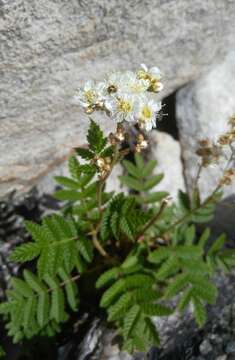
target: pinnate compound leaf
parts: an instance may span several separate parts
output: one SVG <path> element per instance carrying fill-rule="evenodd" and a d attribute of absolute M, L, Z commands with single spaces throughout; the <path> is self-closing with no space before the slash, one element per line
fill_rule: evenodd
<path fill-rule="evenodd" d="M 12 261 L 19 262 L 23 262 L 30 261 L 35 258 L 40 254 L 40 248 L 38 244 L 36 243 L 31 242 L 29 243 L 23 244 L 19 246 L 16 247 L 10 256 L 10 260 Z"/>
<path fill-rule="evenodd" d="M 107 139 L 105 138 L 103 133 L 99 126 L 91 119 L 90 122 L 90 126 L 88 132 L 87 138 L 89 145 L 89 149 L 94 152 L 96 153 L 100 153 L 104 148 L 107 142 Z"/>

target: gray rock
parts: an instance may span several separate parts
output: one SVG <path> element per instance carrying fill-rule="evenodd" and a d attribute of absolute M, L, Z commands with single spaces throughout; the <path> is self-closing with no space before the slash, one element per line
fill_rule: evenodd
<path fill-rule="evenodd" d="M 191 80 L 196 78 L 224 56 L 228 49 L 233 48 L 235 42 L 234 29 L 231 25 L 235 15 L 234 0 L 221 1 L 183 0 L 152 1 L 148 0 L 114 1 L 78 0 L 80 1 L 44 0 L 38 1 L 14 0 L 10 1 L 0 0 L 0 42 L 1 46 L 0 61 L 1 66 L 0 103 L 1 110 L 0 119 L 0 150 L 1 154 L 0 167 L 0 195 L 6 194 L 14 188 L 24 192 L 46 174 L 64 161 L 73 146 L 84 144 L 84 135 L 86 131 L 87 121 L 77 108 L 70 104 L 70 99 L 79 83 L 88 78 L 100 78 L 106 72 L 116 68 L 134 68 L 143 60 L 150 65 L 156 64 L 165 72 L 166 95 Z M 103 127 L 108 128 L 107 122 L 102 121 Z"/>
<path fill-rule="evenodd" d="M 150 141 L 152 152 L 152 158 L 157 159 L 156 173 L 164 173 L 164 177 L 162 181 L 155 187 L 154 191 L 168 191 L 173 198 L 176 198 L 179 190 L 185 190 L 185 184 L 183 174 L 183 168 L 181 160 L 181 151 L 179 142 L 173 139 L 173 137 L 164 132 L 153 131 L 150 135 Z"/>
<path fill-rule="evenodd" d="M 199 348 L 200 351 L 202 355 L 206 355 L 212 352 L 213 349 L 211 344 L 208 340 L 204 340 L 201 344 Z"/>
<path fill-rule="evenodd" d="M 235 99 L 234 95 L 235 79 L 235 51 L 229 54 L 224 62 L 214 68 L 205 76 L 181 89 L 177 94 L 176 111 L 177 109 L 177 120 L 179 129 L 182 152 L 187 189 L 191 192 L 197 171 L 199 159 L 195 152 L 198 147 L 198 140 L 205 138 L 216 140 L 224 131 L 228 130 L 227 122 L 230 116 L 235 113 Z M 203 170 L 199 181 L 199 185 L 203 197 L 207 196 L 217 185 L 222 173 L 220 167 L 216 166 L 210 166 Z M 235 184 L 225 188 L 225 197 L 235 192 Z M 224 168 L 225 159 L 222 165 Z"/>
<path fill-rule="evenodd" d="M 132 360 L 132 357 L 126 353 L 120 351 L 120 348 L 115 340 L 115 336 L 117 335 L 115 331 L 109 330 L 106 329 L 103 336 L 102 343 L 102 348 L 103 350 L 101 355 L 100 360 Z"/>
<path fill-rule="evenodd" d="M 229 354 L 234 354 L 235 356 L 235 342 L 230 341 L 226 346 L 225 351 L 225 352 Z"/>
<path fill-rule="evenodd" d="M 199 159 L 195 152 L 198 147 L 198 140 L 205 138 L 209 138 L 216 141 L 219 135 L 228 130 L 227 122 L 230 116 L 235 113 L 235 99 L 234 95 L 235 79 L 235 51 L 229 54 L 224 62 L 217 66 L 205 76 L 198 80 L 188 85 L 177 93 L 177 101 L 176 105 L 177 113 L 177 120 L 179 129 L 186 184 L 189 194 L 192 190 L 197 171 Z M 213 225 L 214 234 L 219 234 L 225 230 L 231 238 L 235 239 L 234 226 L 235 206 L 234 208 L 235 181 L 232 185 L 224 187 L 224 200 L 217 208 Z M 210 194 L 218 184 L 227 160 L 223 159 L 219 165 L 211 166 L 203 169 L 198 184 L 203 198 Z"/>
<path fill-rule="evenodd" d="M 106 188 L 105 190 L 109 192 L 112 191 L 118 192 L 122 192 L 127 193 L 128 191 L 127 187 L 121 184 L 120 179 L 119 181 L 119 176 L 123 175 L 123 167 L 120 165 L 122 164 L 117 164 L 113 169 L 108 179 L 107 178 Z"/>

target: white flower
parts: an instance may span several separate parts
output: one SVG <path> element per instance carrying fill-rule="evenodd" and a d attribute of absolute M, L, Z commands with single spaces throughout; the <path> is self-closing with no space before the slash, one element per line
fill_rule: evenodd
<path fill-rule="evenodd" d="M 160 81 L 161 77 L 160 71 L 157 67 L 147 68 L 145 64 L 141 64 L 142 69 L 135 73 L 131 71 L 114 72 L 109 75 L 104 82 L 95 83 L 92 81 L 88 81 L 82 89 L 78 89 L 74 100 L 86 109 L 84 110 L 89 114 L 95 111 L 105 111 L 108 116 L 119 122 L 127 121 L 128 122 L 137 123 L 144 129 L 149 130 L 156 125 L 156 117 L 157 113 L 161 108 L 161 103 L 155 102 L 150 98 L 150 92 L 158 93 L 163 87 Z"/>
<path fill-rule="evenodd" d="M 150 85 L 150 84 L 149 80 L 143 79 L 139 79 L 135 73 L 131 72 L 127 72 L 123 74 L 123 90 L 129 92 L 133 94 L 140 95 L 146 91 Z"/>
<path fill-rule="evenodd" d="M 155 102 L 155 101 L 151 99 L 146 102 L 144 102 L 140 103 L 137 115 L 139 126 L 144 129 L 148 131 L 149 131 L 154 127 L 156 126 L 156 121 L 157 113 L 160 111 L 161 107 L 161 103 L 159 102 Z"/>
<path fill-rule="evenodd" d="M 105 83 L 101 82 L 97 84 L 96 84 L 92 81 L 87 81 L 82 89 L 78 89 L 76 94 L 74 98 L 77 103 L 83 107 L 86 108 L 92 107 L 98 104 L 102 104 L 104 100 L 105 94 L 104 95 L 105 87 Z"/>
<path fill-rule="evenodd" d="M 138 71 L 138 73 L 137 74 L 140 79 L 148 79 L 150 82 L 150 91 L 157 92 L 161 91 L 163 89 L 163 85 L 160 81 L 162 77 L 160 69 L 157 67 L 153 67 L 149 69 L 148 68 L 145 64 L 141 64 L 142 69 Z"/>
<path fill-rule="evenodd" d="M 148 88 L 150 84 L 151 83 L 147 80 L 143 79 L 139 79 L 136 74 L 130 71 L 126 71 L 122 73 L 120 72 L 113 73 L 108 77 L 107 82 L 107 90 L 109 94 L 113 94 L 114 95 L 116 94 L 121 95 L 130 93 L 131 94 L 138 94 L 138 95 L 145 92 Z"/>
<path fill-rule="evenodd" d="M 162 77 L 160 69 L 157 67 L 153 67 L 149 69 L 148 68 L 145 64 L 141 64 L 142 69 L 147 73 L 156 79 L 160 80 Z"/>
<path fill-rule="evenodd" d="M 114 72 L 109 75 L 107 81 L 106 80 L 106 85 L 107 93 L 110 94 L 116 93 L 120 91 L 123 86 L 123 73 L 119 72 Z"/>
<path fill-rule="evenodd" d="M 137 109 L 138 109 L 138 102 L 137 102 L 135 97 L 129 94 L 123 94 L 119 96 L 106 101 L 105 104 L 106 108 L 110 111 L 111 115 L 112 118 L 118 122 L 126 121 L 130 122 L 134 122 Z"/>

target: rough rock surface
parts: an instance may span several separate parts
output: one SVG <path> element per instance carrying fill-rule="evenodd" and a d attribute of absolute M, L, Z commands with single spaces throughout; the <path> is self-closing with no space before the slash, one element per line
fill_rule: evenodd
<path fill-rule="evenodd" d="M 64 161 L 72 146 L 84 144 L 84 136 L 86 129 L 86 120 L 69 101 L 79 83 L 88 77 L 99 78 L 106 72 L 115 68 L 134 67 L 143 61 L 151 65 L 156 64 L 165 72 L 166 95 L 193 79 L 224 56 L 228 49 L 235 47 L 235 30 L 232 25 L 235 14 L 235 5 L 233 0 L 222 1 L 182 0 L 153 1 L 149 0 L 114 1 L 106 0 L 99 1 L 93 0 L 66 1 L 60 0 L 14 0 L 10 1 L 0 0 L 0 42 L 1 46 L 0 61 L 1 68 L 0 101 L 1 112 L 0 117 L 0 194 L 5 194 L 14 188 L 22 191 L 27 189 L 37 182 L 39 178 Z"/>
<path fill-rule="evenodd" d="M 228 129 L 227 122 L 230 116 L 235 114 L 235 98 L 234 94 L 235 82 L 235 50 L 227 56 L 225 61 L 215 67 L 205 76 L 188 85 L 177 92 L 176 101 L 176 113 L 184 164 L 184 168 L 186 183 L 188 190 L 191 191 L 197 171 L 199 157 L 194 153 L 198 147 L 198 140 L 205 138 L 215 140 L 224 132 Z M 199 182 L 199 186 L 204 197 L 218 184 L 218 180 L 221 176 L 221 169 L 217 166 L 210 166 L 203 170 Z M 235 193 L 235 185 L 226 187 L 225 192 L 225 196 Z"/>
<path fill-rule="evenodd" d="M 176 113 L 184 166 L 184 172 L 187 189 L 190 192 L 192 188 L 198 167 L 198 156 L 194 153 L 198 147 L 198 139 L 208 138 L 215 140 L 224 132 L 228 129 L 227 122 L 229 117 L 235 113 L 235 99 L 234 95 L 235 81 L 235 50 L 229 54 L 224 62 L 214 68 L 206 75 L 183 88 L 177 92 L 176 99 Z M 235 188 L 234 181 L 231 186 L 224 187 L 224 199 L 222 203 L 218 205 L 213 223 L 213 229 L 214 233 L 220 233 L 225 230 L 231 238 L 235 240 L 234 224 L 235 208 L 234 204 Z M 206 197 L 217 185 L 227 160 L 222 160 L 220 165 L 210 166 L 203 170 L 198 183 L 203 197 Z"/>
<path fill-rule="evenodd" d="M 172 136 L 165 133 L 156 131 L 152 131 L 150 135 L 151 154 L 151 158 L 156 159 L 157 163 L 156 172 L 165 174 L 163 180 L 156 186 L 155 191 L 169 191 L 171 196 L 175 199 L 177 196 L 179 189 L 185 191 L 185 186 L 183 174 L 183 168 L 181 160 L 181 152 L 180 145 L 178 141 L 174 140 Z"/>

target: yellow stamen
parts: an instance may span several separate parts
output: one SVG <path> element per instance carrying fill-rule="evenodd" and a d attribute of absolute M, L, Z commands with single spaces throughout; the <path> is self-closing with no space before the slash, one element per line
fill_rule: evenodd
<path fill-rule="evenodd" d="M 127 113 L 132 111 L 133 107 L 133 106 L 130 102 L 120 99 L 118 102 L 118 110 L 121 112 Z"/>
<path fill-rule="evenodd" d="M 86 99 L 88 102 L 89 103 L 93 103 L 95 98 L 95 92 L 92 90 L 87 90 L 86 92 L 85 90 L 85 95 Z"/>
<path fill-rule="evenodd" d="M 149 120 L 152 116 L 152 112 L 150 108 L 146 105 L 142 108 L 142 114 L 143 120 L 145 119 Z"/>

